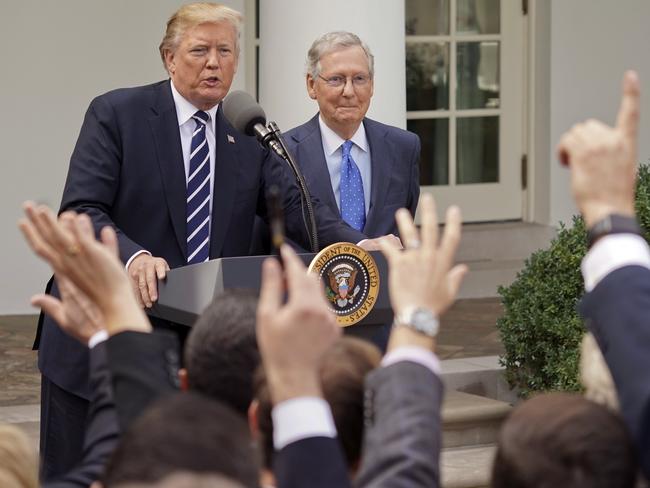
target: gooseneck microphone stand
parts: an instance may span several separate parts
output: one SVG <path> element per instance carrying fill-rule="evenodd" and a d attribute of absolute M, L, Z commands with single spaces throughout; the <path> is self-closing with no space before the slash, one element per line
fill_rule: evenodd
<path fill-rule="evenodd" d="M 294 175 L 301 195 L 302 206 L 303 219 L 308 235 L 312 252 L 317 253 L 320 249 L 317 229 L 314 211 L 311 197 L 303 176 L 293 156 L 289 150 L 283 138 L 280 130 L 278 126 L 274 121 L 269 121 L 267 128 L 273 134 L 273 138 L 280 144 L 282 151 L 276 151 L 287 163 L 291 169 Z"/>

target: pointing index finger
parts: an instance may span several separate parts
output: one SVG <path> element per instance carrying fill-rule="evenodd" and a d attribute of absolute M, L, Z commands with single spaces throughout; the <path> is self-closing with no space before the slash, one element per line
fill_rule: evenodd
<path fill-rule="evenodd" d="M 627 71 L 624 76 L 621 103 L 618 114 L 616 124 L 618 129 L 622 130 L 628 137 L 636 137 L 639 115 L 639 100 L 640 92 L 638 76 L 635 71 Z"/>

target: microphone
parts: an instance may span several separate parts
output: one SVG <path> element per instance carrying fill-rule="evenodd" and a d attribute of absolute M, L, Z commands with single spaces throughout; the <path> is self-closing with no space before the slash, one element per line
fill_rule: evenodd
<path fill-rule="evenodd" d="M 294 174 L 301 197 L 301 205 L 303 209 L 303 217 L 312 252 L 316 253 L 320 250 L 315 216 L 311 197 L 300 169 L 282 138 L 279 128 L 273 121 L 266 125 L 266 116 L 264 111 L 251 95 L 243 91 L 233 91 L 223 101 L 223 113 L 225 117 L 234 128 L 247 135 L 256 137 L 262 146 L 270 149 L 283 159 L 289 166 Z"/>
<path fill-rule="evenodd" d="M 223 113 L 226 118 L 234 128 L 243 133 L 250 136 L 255 136 L 263 146 L 271 149 L 282 158 L 286 160 L 288 157 L 282 145 L 276 139 L 275 133 L 266 127 L 266 116 L 264 111 L 251 95 L 244 91 L 233 91 L 223 101 Z"/>

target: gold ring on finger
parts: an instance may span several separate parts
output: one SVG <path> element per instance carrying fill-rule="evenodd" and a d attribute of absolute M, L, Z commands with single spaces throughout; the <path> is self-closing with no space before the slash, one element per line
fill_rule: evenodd
<path fill-rule="evenodd" d="M 80 252 L 80 246 L 77 244 L 72 244 L 67 247 L 66 252 L 68 256 L 72 257 L 77 256 Z"/>

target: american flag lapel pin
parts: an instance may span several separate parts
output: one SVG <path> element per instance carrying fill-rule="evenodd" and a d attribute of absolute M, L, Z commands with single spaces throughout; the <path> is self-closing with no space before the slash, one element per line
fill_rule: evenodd
<path fill-rule="evenodd" d="M 235 140 L 233 136 L 229 134 L 228 133 L 227 138 L 228 142 L 232 144 L 236 143 L 235 142 Z"/>

